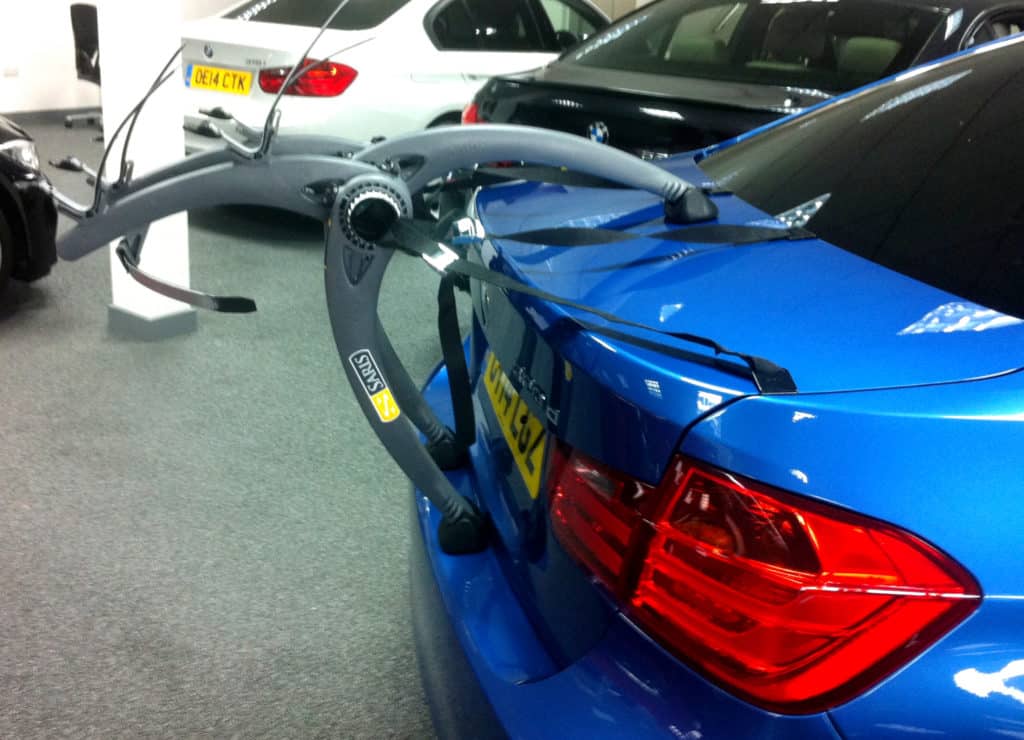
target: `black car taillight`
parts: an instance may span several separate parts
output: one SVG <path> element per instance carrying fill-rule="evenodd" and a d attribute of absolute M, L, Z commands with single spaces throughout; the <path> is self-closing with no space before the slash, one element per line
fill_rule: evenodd
<path fill-rule="evenodd" d="M 553 531 L 566 550 L 615 595 L 630 618 L 673 653 L 726 688 L 760 706 L 787 714 L 819 711 L 841 704 L 904 665 L 968 616 L 980 604 L 980 588 L 957 562 L 916 536 L 898 527 L 751 481 L 688 458 L 677 458 L 659 487 L 648 486 L 563 445 L 554 452 L 548 482 Z"/>
<path fill-rule="evenodd" d="M 314 97 L 333 97 L 342 94 L 354 81 L 358 74 L 356 70 L 346 65 L 327 61 L 320 61 L 306 58 L 299 67 L 300 70 L 309 65 L 314 65 L 289 86 L 284 95 Z M 281 89 L 290 71 L 289 67 L 263 69 L 259 74 L 259 87 L 266 93 L 277 94 Z"/>

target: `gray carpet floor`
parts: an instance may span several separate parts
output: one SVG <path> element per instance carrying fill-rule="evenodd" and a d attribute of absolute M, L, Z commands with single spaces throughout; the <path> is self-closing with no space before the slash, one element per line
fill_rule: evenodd
<path fill-rule="evenodd" d="M 407 567 L 409 521 L 408 484 L 362 419 L 334 352 L 323 298 L 320 225 L 266 210 L 218 209 L 191 215 L 192 283 L 201 289 L 255 297 L 261 312 L 246 317 L 200 313 L 197 333 L 156 343 L 117 339 L 108 334 L 109 270 L 106 250 L 76 263 L 58 263 L 49 277 L 32 285 L 16 284 L 0 301 L 0 737 L 422 737 L 432 735 L 411 638 Z M 413 374 L 424 379 L 439 355 L 433 325 L 436 278 L 421 264 L 399 257 L 385 285 L 383 320 Z M 27 119 L 44 159 L 74 152 L 95 165 L 100 155 L 92 133 Z M 86 197 L 82 177 L 51 170 L 55 181 Z"/>

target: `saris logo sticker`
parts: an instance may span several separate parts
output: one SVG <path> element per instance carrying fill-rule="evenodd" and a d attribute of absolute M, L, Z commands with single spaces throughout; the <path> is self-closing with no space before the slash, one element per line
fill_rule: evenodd
<path fill-rule="evenodd" d="M 399 418 L 401 412 L 375 360 L 369 350 L 364 349 L 351 354 L 348 360 L 356 372 L 362 386 L 373 404 L 378 416 L 382 422 L 389 423 Z"/>

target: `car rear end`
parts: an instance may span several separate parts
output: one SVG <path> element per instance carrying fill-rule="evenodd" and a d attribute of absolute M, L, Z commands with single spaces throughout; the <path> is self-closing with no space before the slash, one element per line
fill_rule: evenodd
<path fill-rule="evenodd" d="M 1024 382 L 1019 373 L 976 382 L 969 393 L 959 384 L 888 390 L 761 396 L 747 377 L 716 368 L 714 359 L 696 352 L 692 362 L 679 362 L 617 341 L 567 331 L 556 306 L 476 286 L 470 354 L 478 435 L 470 467 L 449 474 L 455 487 L 491 516 L 494 547 L 478 555 L 446 557 L 435 540 L 439 517 L 422 495 L 414 495 L 412 574 L 416 635 L 423 679 L 438 732 L 444 737 L 874 737 L 899 735 L 898 726 L 975 731 L 962 713 L 975 710 L 953 679 L 980 664 L 976 646 L 986 643 L 985 665 L 1001 667 L 1024 643 L 1005 628 L 1020 606 L 997 598 L 982 604 L 979 576 L 998 569 L 998 549 L 1015 540 L 998 513 L 1019 509 L 995 461 L 1024 441 L 1014 423 L 977 424 L 967 439 L 957 410 L 1020 408 Z M 427 383 L 427 397 L 442 414 L 451 414 L 444 367 Z M 491 267 L 529 280 L 530 272 L 503 260 L 500 246 Z M 1020 713 L 993 707 L 993 725 L 1010 729 Z M 970 538 L 976 527 L 992 538 L 980 550 Z M 1019 594 L 1015 576 L 1002 579 L 1003 593 Z M 982 473 L 964 468 L 963 458 L 987 462 Z M 670 316 L 677 302 L 664 301 L 657 311 Z"/>
<path fill-rule="evenodd" d="M 1024 448 L 1024 306 L 1010 286 L 1019 283 L 1019 198 L 999 185 L 1012 164 L 985 155 L 987 146 L 1010 152 L 1024 108 L 991 94 L 1022 76 L 1020 43 L 935 66 L 789 121 L 705 160 L 677 156 L 663 164 L 688 180 L 728 182 L 736 191 L 715 196 L 722 225 L 803 223 L 829 237 L 726 245 L 642 236 L 660 230 L 661 205 L 643 193 L 515 184 L 483 191 L 475 211 L 487 234 L 582 225 L 632 231 L 638 239 L 606 247 L 540 248 L 501 239 L 483 242 L 477 255 L 490 269 L 652 328 L 638 344 L 603 328 L 581 331 L 556 304 L 474 284 L 470 357 L 477 430 L 471 465 L 450 477 L 494 522 L 494 546 L 478 556 L 441 555 L 434 536 L 438 517 L 420 494 L 414 497 L 413 587 L 423 677 L 441 735 L 549 737 L 885 737 L 1014 735 L 1024 721 L 1021 613 L 1019 449 Z M 796 392 L 761 392 L 745 367 L 665 335 L 694 332 L 788 369 Z M 444 367 L 426 385 L 430 402 L 450 415 Z M 929 134 L 907 149 L 907 135 L 925 122 Z M 934 209 L 944 194 L 958 193 L 959 208 Z M 969 194 L 960 188 L 965 166 L 977 177 Z M 883 188 L 890 169 L 910 184 Z M 945 112 L 971 110 L 970 124 Z"/>
<path fill-rule="evenodd" d="M 196 21 L 186 26 L 182 64 L 187 95 L 186 148 L 190 153 L 224 145 L 214 136 L 201 134 L 202 123 L 209 121 L 234 139 L 248 144 L 257 139 L 272 104 L 281 89 L 289 71 L 338 3 L 328 2 L 305 3 L 300 0 L 282 0 L 276 3 L 246 2 L 219 16 Z M 383 116 L 385 96 L 378 83 L 367 80 L 387 69 L 388 49 L 373 48 L 392 25 L 404 23 L 401 12 L 410 0 L 356 0 L 346 5 L 304 59 L 302 66 L 312 65 L 308 73 L 288 88 L 282 99 L 282 132 L 330 134 L 353 140 L 367 140 L 385 131 L 388 126 L 379 127 L 382 117 L 372 115 L 378 108 Z M 218 109 L 231 117 L 221 116 Z"/>
<path fill-rule="evenodd" d="M 459 491 L 479 503 L 492 517 L 501 542 L 478 555 L 454 557 L 442 555 L 435 537 L 439 518 L 423 496 L 415 495 L 411 568 L 415 633 L 423 683 L 440 737 L 720 737 L 727 738 L 761 736 L 837 738 L 830 719 L 821 712 L 800 716 L 777 715 L 754 706 L 719 688 L 652 638 L 607 587 L 576 545 L 576 537 L 612 540 L 595 546 L 603 553 L 616 546 L 624 525 L 600 520 L 606 487 L 620 485 L 596 459 L 573 453 L 554 434 L 544 441 L 545 472 L 540 475 L 538 497 L 524 508 L 511 502 L 529 495 L 505 436 L 511 430 L 496 419 L 504 404 L 515 409 L 522 424 L 533 425 L 521 396 L 509 387 L 495 414 L 487 380 L 478 383 L 479 443 L 471 469 L 450 475 Z M 580 480 L 598 489 L 596 510 L 582 507 L 572 512 L 560 502 Z M 428 397 L 443 409 L 447 397 L 446 378 L 442 372 L 428 384 Z M 487 349 L 482 358 L 500 387 L 506 383 Z"/>
<path fill-rule="evenodd" d="M 571 133 L 622 149 L 648 160 L 709 146 L 777 119 L 794 104 L 783 90 L 763 107 L 735 105 L 743 92 L 738 90 L 732 102 L 723 104 L 701 100 L 696 90 L 687 98 L 602 88 L 603 80 L 593 79 L 592 86 L 584 83 L 589 79 L 607 75 L 577 74 L 571 82 L 548 82 L 552 69 L 534 73 L 493 78 L 483 86 L 463 115 L 463 123 L 511 123 L 535 126 Z M 653 81 L 648 78 L 639 83 L 649 89 Z M 723 84 L 713 86 L 716 94 L 723 92 Z"/>
<path fill-rule="evenodd" d="M 759 3 L 742 0 L 665 0 L 636 10 L 543 69 L 531 73 L 495 78 L 482 88 L 464 115 L 464 122 L 518 123 L 562 130 L 594 139 L 651 159 L 701 148 L 730 138 L 912 65 L 943 27 L 944 11 L 918 3 L 889 0 L 853 0 L 838 6 L 826 3 Z"/>

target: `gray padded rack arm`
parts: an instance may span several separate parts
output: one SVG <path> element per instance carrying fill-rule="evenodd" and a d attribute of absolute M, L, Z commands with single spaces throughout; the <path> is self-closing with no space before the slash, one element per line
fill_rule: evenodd
<path fill-rule="evenodd" d="M 364 150 L 355 156 L 358 160 L 377 163 L 410 159 L 422 160 L 422 165 L 406 178 L 411 193 L 416 193 L 430 181 L 451 171 L 480 164 L 512 160 L 557 167 L 570 166 L 575 171 L 599 177 L 652 193 L 668 201 L 678 200 L 692 185 L 665 170 L 617 149 L 569 134 L 535 127 L 508 125 L 484 124 L 457 128 L 441 127 L 381 142 Z"/>
<path fill-rule="evenodd" d="M 427 402 L 419 388 L 405 370 L 383 326 L 378 319 L 378 344 L 380 351 L 380 361 L 385 372 L 392 378 L 394 394 L 401 408 L 417 428 L 426 438 L 432 458 L 442 470 L 458 467 L 466 462 L 465 450 L 457 442 L 453 431 L 440 421 L 433 409 Z"/>
<path fill-rule="evenodd" d="M 346 185 L 337 197 L 327 231 L 325 249 L 325 290 L 334 339 L 346 374 L 363 412 L 377 436 L 411 481 L 425 493 L 442 514 L 442 524 L 438 534 L 441 547 L 448 553 L 476 552 L 486 546 L 487 531 L 476 508 L 456 492 L 420 441 L 416 428 L 434 416 L 425 402 L 386 338 L 379 320 L 378 305 L 381 282 L 395 249 L 374 244 L 354 231 L 351 226 L 352 208 L 372 200 L 386 201 L 396 217 L 411 213 L 411 199 L 404 187 L 396 189 L 394 180 L 379 175 L 357 178 Z"/>
<path fill-rule="evenodd" d="M 118 191 L 110 191 L 101 203 L 100 210 L 81 219 L 76 227 L 62 236 L 57 243 L 58 254 L 65 260 L 76 260 L 114 240 L 168 215 L 187 210 L 222 205 L 257 205 L 280 208 L 321 220 L 325 219 L 330 206 L 307 190 L 308 186 L 319 183 L 344 181 L 356 175 L 377 172 L 376 168 L 368 164 L 325 154 L 284 154 L 253 160 L 242 158 L 227 152 L 217 152 L 214 156 L 197 157 L 195 162 L 187 160 L 153 172 Z"/>
<path fill-rule="evenodd" d="M 142 232 L 152 222 L 176 212 L 219 205 L 244 204 L 275 207 L 319 219 L 325 224 L 325 289 L 333 333 L 345 373 L 372 428 L 407 475 L 443 514 L 439 540 L 445 552 L 474 552 L 487 545 L 487 526 L 474 505 L 456 492 L 420 441 L 416 428 L 434 442 L 444 429 L 403 366 L 381 326 L 377 311 L 381 281 L 394 249 L 379 243 L 397 218 L 411 214 L 411 194 L 450 171 L 495 161 L 514 160 L 559 167 L 571 162 L 574 170 L 645 190 L 669 202 L 695 190 L 690 184 L 651 164 L 575 136 L 522 127 L 486 125 L 438 130 L 394 139 L 358 152 L 351 141 L 321 137 L 278 137 L 268 155 L 252 159 L 227 150 L 189 158 L 115 188 L 103 189 L 97 210 L 84 213 L 75 227 L 60 238 L 57 251 L 65 260 L 76 260 L 125 235 Z M 400 162 L 407 159 L 415 161 L 408 169 Z"/>

